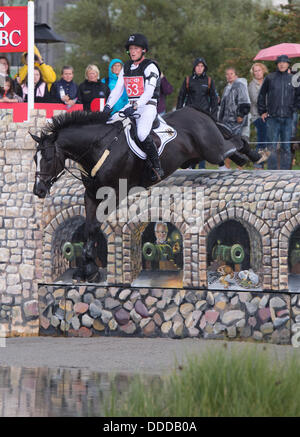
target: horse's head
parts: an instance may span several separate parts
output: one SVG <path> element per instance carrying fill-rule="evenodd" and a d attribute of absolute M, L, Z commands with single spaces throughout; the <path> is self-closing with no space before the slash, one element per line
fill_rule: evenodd
<path fill-rule="evenodd" d="M 65 158 L 58 148 L 53 135 L 48 135 L 42 134 L 41 138 L 30 133 L 31 136 L 37 144 L 37 150 L 34 158 L 36 165 L 35 182 L 33 190 L 34 194 L 41 198 L 45 198 L 47 192 L 49 192 L 51 187 L 61 174 L 64 168 Z"/>

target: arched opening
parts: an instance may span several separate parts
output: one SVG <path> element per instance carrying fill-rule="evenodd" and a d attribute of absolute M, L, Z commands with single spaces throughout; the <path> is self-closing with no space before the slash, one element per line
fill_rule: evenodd
<path fill-rule="evenodd" d="M 82 256 L 82 251 L 85 240 L 84 234 L 85 218 L 81 216 L 75 216 L 66 220 L 58 226 L 53 236 L 51 253 L 52 269 L 52 277 L 56 283 L 56 281 L 64 281 L 68 282 L 72 280 L 74 271 L 78 268 L 82 266 L 83 259 Z M 107 274 L 106 270 L 107 262 L 107 244 L 106 239 L 99 227 L 97 232 L 95 252 L 95 262 L 98 267 L 101 274 L 101 282 L 105 282 Z"/>
<path fill-rule="evenodd" d="M 289 290 L 295 292 L 295 291 L 300 292 L 300 226 L 298 226 L 292 233 L 289 240 L 288 253 L 288 278 Z"/>
<path fill-rule="evenodd" d="M 180 232 L 175 225 L 169 222 L 158 221 L 149 223 L 142 234 L 140 243 L 141 245 L 142 269 L 138 276 L 133 283 L 134 286 L 146 286 L 170 288 L 175 287 L 182 288 L 183 268 L 183 240 Z"/>
<path fill-rule="evenodd" d="M 207 240 L 207 268 L 208 289 L 223 289 L 239 290 L 243 289 L 254 290 L 261 290 L 262 280 L 261 266 L 262 258 L 262 253 L 261 238 L 255 228 L 246 223 L 242 223 L 236 220 L 227 220 L 214 228 L 209 234 Z"/>

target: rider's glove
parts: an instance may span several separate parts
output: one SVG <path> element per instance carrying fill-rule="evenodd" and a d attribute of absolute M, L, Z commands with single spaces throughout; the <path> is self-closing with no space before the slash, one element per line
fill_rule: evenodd
<path fill-rule="evenodd" d="M 136 110 L 137 109 L 132 106 L 131 106 L 127 108 L 123 111 L 125 116 L 128 117 L 134 116 L 133 115 L 135 112 Z"/>
<path fill-rule="evenodd" d="M 105 105 L 102 112 L 102 115 L 105 121 L 107 121 L 110 117 L 111 110 L 112 110 L 109 105 Z"/>

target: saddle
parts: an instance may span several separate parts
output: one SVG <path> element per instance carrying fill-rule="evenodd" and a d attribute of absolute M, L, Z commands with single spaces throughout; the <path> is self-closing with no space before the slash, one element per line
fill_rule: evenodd
<path fill-rule="evenodd" d="M 174 139 L 177 135 L 177 131 L 165 122 L 165 120 L 158 114 L 155 120 L 154 120 L 150 134 L 157 148 L 158 153 L 159 157 L 162 153 L 167 143 Z M 136 124 L 134 119 L 124 118 L 119 116 L 115 116 L 113 120 L 109 120 L 108 123 L 113 123 L 120 120 L 123 124 L 125 136 L 127 141 L 128 145 L 134 154 L 143 160 L 147 160 L 147 156 L 145 152 L 141 149 L 137 135 Z"/>

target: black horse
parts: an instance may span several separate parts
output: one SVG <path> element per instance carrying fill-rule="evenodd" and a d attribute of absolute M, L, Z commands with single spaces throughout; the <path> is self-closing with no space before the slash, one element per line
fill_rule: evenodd
<path fill-rule="evenodd" d="M 151 185 L 150 179 L 145 178 L 145 162 L 137 157 L 128 147 L 121 121 L 113 124 L 105 124 L 101 113 L 87 113 L 80 111 L 69 112 L 53 118 L 51 123 L 44 128 L 40 137 L 30 134 L 37 143 L 37 151 L 34 158 L 37 168 L 33 193 L 43 199 L 65 168 L 65 160 L 69 158 L 79 164 L 82 168 L 81 179 L 86 189 L 84 195 L 86 215 L 85 235 L 86 239 L 85 254 L 87 261 L 87 271 L 83 272 L 84 279 L 89 280 L 95 279 L 96 270 L 93 266 L 93 250 L 95 243 L 94 237 L 99 224 L 96 219 L 96 211 L 100 201 L 96 199 L 97 190 L 101 187 L 106 186 L 113 188 L 118 196 L 120 179 L 127 179 L 128 190 L 136 186 L 142 186 L 147 187 Z M 178 136 L 166 146 L 161 156 L 161 163 L 164 170 L 165 178 L 191 159 L 206 160 L 213 164 L 218 164 L 223 161 L 225 157 L 236 156 L 237 147 L 241 150 L 244 146 L 242 142 L 234 142 L 225 139 L 209 116 L 190 107 L 186 107 L 181 110 L 166 114 L 165 119 L 169 125 L 176 129 Z"/>

